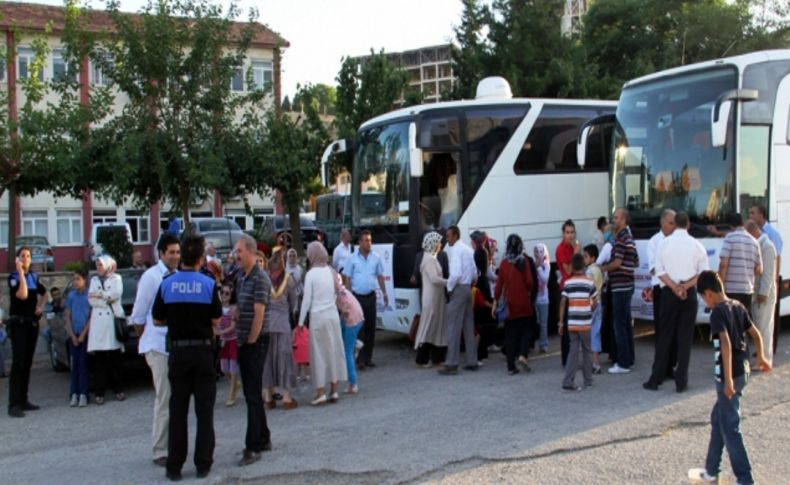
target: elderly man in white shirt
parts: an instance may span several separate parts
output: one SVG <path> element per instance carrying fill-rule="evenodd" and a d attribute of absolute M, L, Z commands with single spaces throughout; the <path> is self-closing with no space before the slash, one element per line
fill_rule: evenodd
<path fill-rule="evenodd" d="M 649 241 L 647 247 L 647 251 L 649 267 L 651 278 L 653 305 L 653 319 L 655 331 L 655 345 L 658 344 L 660 330 L 660 326 L 658 325 L 661 306 L 661 282 L 655 272 L 656 259 L 660 243 L 673 233 L 675 229 L 675 211 L 671 209 L 665 209 L 662 213 L 660 220 L 660 229 Z M 670 355 L 668 360 L 667 377 L 672 377 L 676 359 L 673 346 L 670 350 Z"/>
<path fill-rule="evenodd" d="M 351 244 L 351 234 L 349 230 L 345 228 L 341 230 L 340 237 L 340 243 L 334 248 L 332 256 L 332 267 L 339 273 L 343 274 L 343 269 L 347 260 L 353 254 L 353 248 Z"/>
<path fill-rule="evenodd" d="M 439 373 L 445 375 L 457 375 L 460 356 L 460 341 L 462 334 L 464 338 L 467 365 L 463 369 L 474 371 L 478 369 L 477 352 L 474 334 L 474 326 L 471 288 L 476 283 L 477 275 L 477 270 L 474 262 L 472 249 L 460 240 L 460 231 L 457 226 L 450 226 L 447 231 L 447 246 L 445 250 L 449 260 L 449 276 L 447 282 L 447 287 L 450 297 L 447 310 L 448 318 L 448 350 L 444 368 L 440 369 Z"/>
<path fill-rule="evenodd" d="M 153 443 L 153 461 L 156 465 L 165 466 L 167 461 L 170 388 L 168 377 L 168 353 L 166 347 L 167 327 L 155 326 L 151 313 L 154 301 L 164 277 L 176 271 L 180 260 L 180 245 L 178 237 L 169 233 L 162 236 L 158 242 L 159 262 L 144 272 L 138 284 L 131 320 L 135 327 L 139 336 L 138 353 L 144 356 L 152 374 L 155 392 L 152 439 Z"/>
<path fill-rule="evenodd" d="M 763 264 L 763 271 L 756 282 L 754 293 L 755 297 L 752 301 L 751 314 L 764 342 L 763 348 L 768 361 L 772 362 L 774 350 L 773 341 L 775 320 L 774 319 L 774 310 L 777 300 L 777 287 L 776 283 L 777 265 L 777 249 L 767 234 L 762 231 L 760 227 L 754 220 L 750 219 L 745 224 L 745 230 L 759 242 Z"/>
<path fill-rule="evenodd" d="M 649 390 L 657 390 L 667 374 L 671 350 L 674 345 L 677 358 L 677 367 L 674 373 L 677 392 L 684 392 L 688 386 L 688 368 L 698 305 L 697 297 L 695 289 L 697 278 L 702 271 L 709 269 L 707 252 L 703 245 L 688 234 L 689 216 L 684 212 L 680 212 L 675 215 L 676 230 L 660 244 L 656 258 L 655 274 L 661 280 L 661 309 L 658 325 L 660 329 L 650 378 L 642 386 Z"/>

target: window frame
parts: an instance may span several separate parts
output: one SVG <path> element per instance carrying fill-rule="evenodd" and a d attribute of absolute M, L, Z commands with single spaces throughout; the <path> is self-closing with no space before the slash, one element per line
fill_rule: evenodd
<path fill-rule="evenodd" d="M 63 48 L 53 49 L 51 63 L 51 79 L 54 81 L 65 81 L 73 83 L 77 82 L 78 78 L 78 72 L 73 72 L 63 55 Z M 58 79 L 56 71 L 56 59 L 60 59 L 60 63 L 62 63 L 64 67 L 64 74 L 62 79 Z"/>
<path fill-rule="evenodd" d="M 55 220 L 55 243 L 59 246 L 82 246 L 84 243 L 83 218 L 82 208 L 72 208 L 70 209 L 56 209 Z M 61 241 L 60 237 L 59 224 L 64 220 L 68 225 L 68 230 L 70 234 L 70 241 Z M 78 224 L 77 237 L 74 239 L 73 226 L 75 222 Z"/>
<path fill-rule="evenodd" d="M 252 83 L 249 90 L 251 91 L 260 89 L 267 93 L 273 93 L 274 89 L 274 64 L 273 60 L 265 59 L 251 59 L 250 64 L 250 68 Z M 256 71 L 261 71 L 261 74 L 264 85 L 259 87 L 255 80 Z M 266 75 L 267 71 L 269 74 L 270 79 L 267 86 Z"/>
<path fill-rule="evenodd" d="M 124 221 L 129 225 L 132 235 L 132 241 L 133 245 L 140 245 L 152 243 L 151 236 L 150 212 L 147 214 L 140 211 L 132 210 L 126 210 L 124 216 Z M 144 239 L 140 237 L 141 232 L 146 232 L 146 238 Z M 141 229 L 143 225 L 145 226 L 144 231 Z"/>
<path fill-rule="evenodd" d="M 16 52 L 17 80 L 27 80 L 30 73 L 30 66 L 35 58 L 35 53 L 32 48 L 25 46 L 18 47 Z M 41 82 L 45 81 L 45 69 L 42 68 L 39 74 L 39 79 Z M 22 61 L 25 60 L 25 67 L 26 75 L 22 77 Z"/>
<path fill-rule="evenodd" d="M 43 236 L 50 240 L 49 229 L 49 211 L 45 209 L 28 209 L 21 211 L 20 226 L 20 235 L 31 236 Z M 43 234 L 36 232 L 37 226 L 43 223 L 45 229 Z M 28 233 L 26 230 L 26 224 L 30 222 L 32 232 Z"/>

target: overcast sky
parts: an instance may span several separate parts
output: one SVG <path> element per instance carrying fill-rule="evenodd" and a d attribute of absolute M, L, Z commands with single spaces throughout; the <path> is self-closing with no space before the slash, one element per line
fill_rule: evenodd
<path fill-rule="evenodd" d="M 323 83 L 334 85 L 341 58 L 346 55 L 354 56 L 367 54 L 371 48 L 392 52 L 446 43 L 453 37 L 453 26 L 459 24 L 462 7 L 460 0 L 243 0 L 238 3 L 246 10 L 253 6 L 259 9 L 259 21 L 266 24 L 290 42 L 291 47 L 285 50 L 282 69 L 283 94 L 292 96 L 298 83 Z M 138 11 L 146 2 L 142 0 L 120 0 L 123 11 Z M 62 5 L 62 0 L 26 0 L 30 2 Z M 93 8 L 103 9 L 106 4 L 98 0 L 92 0 Z"/>

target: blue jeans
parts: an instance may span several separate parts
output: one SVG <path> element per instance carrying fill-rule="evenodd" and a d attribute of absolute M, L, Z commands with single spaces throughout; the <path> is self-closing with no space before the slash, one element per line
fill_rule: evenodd
<path fill-rule="evenodd" d="M 708 474 L 712 476 L 719 476 L 722 454 L 725 447 L 726 447 L 734 473 L 739 484 L 750 485 L 754 483 L 748 456 L 739 427 L 740 423 L 740 399 L 748 380 L 748 374 L 734 379 L 736 394 L 729 400 L 724 393 L 724 387 L 722 382 L 716 382 L 717 400 L 713 407 L 711 414 L 711 432 L 705 467 Z"/>
<path fill-rule="evenodd" d="M 634 289 L 623 291 L 612 291 L 612 302 L 613 324 L 616 344 L 617 366 L 624 368 L 630 368 L 634 363 L 635 359 L 634 348 L 633 329 L 631 323 L 631 302 Z"/>
<path fill-rule="evenodd" d="M 593 312 L 591 334 L 591 352 L 596 353 L 602 352 L 601 329 L 603 308 L 600 301 Z"/>
<path fill-rule="evenodd" d="M 537 303 L 535 308 L 536 308 L 537 319 L 539 328 L 539 348 L 544 350 L 548 349 L 549 342 L 548 339 L 547 329 L 549 313 L 549 303 Z"/>
<path fill-rule="evenodd" d="M 342 332 L 347 369 L 349 384 L 353 385 L 357 385 L 356 364 L 355 366 L 354 352 L 358 335 L 364 322 L 359 322 L 353 326 L 347 326 L 341 319 Z"/>
<path fill-rule="evenodd" d="M 71 376 L 70 383 L 70 395 L 74 394 L 81 395 L 88 395 L 89 376 L 87 364 L 87 342 L 83 342 L 75 347 L 69 339 L 68 343 L 70 354 L 70 372 Z"/>

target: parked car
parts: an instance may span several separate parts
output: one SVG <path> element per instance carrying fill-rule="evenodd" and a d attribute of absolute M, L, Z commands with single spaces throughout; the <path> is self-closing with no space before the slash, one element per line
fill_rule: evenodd
<path fill-rule="evenodd" d="M 48 329 L 44 332 L 49 354 L 50 364 L 53 370 L 58 372 L 68 370 L 70 363 L 70 357 L 67 343 L 68 337 L 65 327 L 65 320 L 63 314 L 47 314 Z M 121 299 L 122 306 L 128 319 L 131 314 L 135 299 L 138 282 L 144 271 L 140 269 L 120 269 L 116 272 L 122 277 L 123 285 L 123 291 Z M 123 355 L 126 362 L 136 365 L 144 364 L 144 360 L 138 353 L 138 336 L 132 326 L 126 326 L 126 338 Z M 73 290 L 71 281 L 64 290 L 63 296 L 65 301 L 69 292 Z"/>
<path fill-rule="evenodd" d="M 292 246 L 292 238 L 290 225 L 288 216 L 265 216 L 261 230 L 261 234 L 266 238 L 270 238 L 275 241 L 282 239 L 283 243 L 288 247 Z M 310 242 L 315 241 L 319 241 L 326 244 L 326 234 L 316 226 L 314 221 L 303 215 L 300 219 L 302 240 L 305 246 Z"/>
<path fill-rule="evenodd" d="M 214 246 L 216 250 L 216 255 L 221 261 L 225 261 L 228 255 L 233 249 L 236 243 L 244 234 L 243 230 L 235 221 L 225 218 L 201 218 L 190 221 L 193 234 L 198 234 L 203 236 L 208 244 L 210 241 Z"/>
<path fill-rule="evenodd" d="M 128 223 L 112 222 L 108 222 L 106 223 L 99 223 L 93 224 L 90 246 L 90 257 L 92 262 L 95 262 L 97 258 L 103 255 L 104 251 L 102 246 L 98 241 L 101 236 L 105 233 L 112 232 L 125 232 L 130 243 L 133 243 L 131 229 Z"/>
<path fill-rule="evenodd" d="M 17 249 L 24 246 L 30 248 L 32 258 L 31 265 L 43 271 L 54 271 L 54 254 L 50 244 L 45 236 L 29 235 L 21 235 L 16 237 L 16 245 Z"/>

